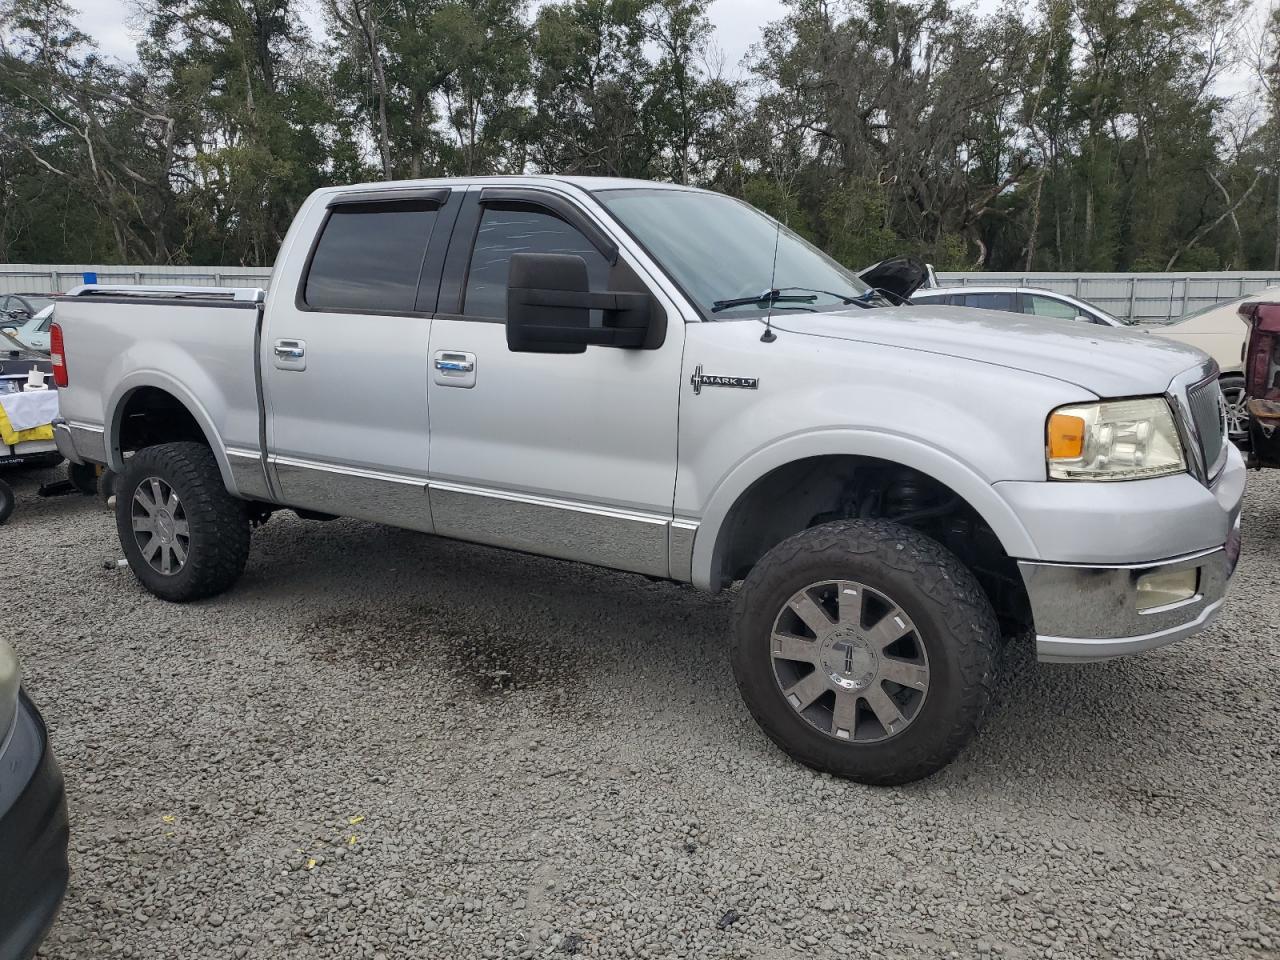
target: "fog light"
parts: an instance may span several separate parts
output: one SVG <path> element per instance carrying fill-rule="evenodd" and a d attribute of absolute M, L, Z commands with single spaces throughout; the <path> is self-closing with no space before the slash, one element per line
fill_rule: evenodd
<path fill-rule="evenodd" d="M 1199 569 L 1194 567 L 1175 571 L 1157 571 L 1141 576 L 1137 582 L 1137 611 L 1143 612 L 1181 602 L 1192 598 L 1197 594 Z"/>

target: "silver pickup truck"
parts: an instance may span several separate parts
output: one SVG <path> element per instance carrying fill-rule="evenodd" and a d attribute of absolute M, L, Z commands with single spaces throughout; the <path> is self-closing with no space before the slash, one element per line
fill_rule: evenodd
<path fill-rule="evenodd" d="M 943 306 L 915 306 L 863 281 L 757 210 L 735 199 L 696 189 L 608 179 L 506 177 L 376 184 L 319 190 L 303 205 L 281 248 L 268 293 L 255 289 L 82 286 L 57 303 L 51 343 L 64 420 L 55 426 L 63 454 L 117 471 L 116 521 L 132 572 L 157 597 L 185 602 L 225 591 L 243 573 L 254 523 L 285 507 L 304 517 L 350 517 L 736 592 L 731 662 L 745 701 L 765 732 L 798 761 L 876 785 L 911 781 L 946 765 L 975 733 L 989 703 L 1004 638 L 1031 637 L 1041 660 L 1086 661 L 1146 650 L 1195 633 L 1219 612 L 1237 558 L 1244 463 L 1226 439 L 1216 366 L 1195 348 L 1111 329 Z"/>

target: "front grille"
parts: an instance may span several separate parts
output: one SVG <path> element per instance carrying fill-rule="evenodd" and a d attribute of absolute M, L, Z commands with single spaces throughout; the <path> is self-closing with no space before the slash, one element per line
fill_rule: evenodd
<path fill-rule="evenodd" d="M 1206 472 L 1211 480 L 1216 474 L 1227 442 L 1225 408 L 1219 381 L 1215 377 L 1189 387 L 1187 393 L 1188 405 L 1192 421 L 1201 450 Z"/>

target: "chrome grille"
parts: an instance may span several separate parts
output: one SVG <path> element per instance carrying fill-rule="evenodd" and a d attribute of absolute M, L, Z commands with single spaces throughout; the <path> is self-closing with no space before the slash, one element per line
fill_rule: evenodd
<path fill-rule="evenodd" d="M 1216 476 L 1227 440 L 1225 406 L 1218 380 L 1214 377 L 1187 388 L 1187 400 L 1192 422 L 1202 454 L 1205 469 L 1210 478 Z"/>

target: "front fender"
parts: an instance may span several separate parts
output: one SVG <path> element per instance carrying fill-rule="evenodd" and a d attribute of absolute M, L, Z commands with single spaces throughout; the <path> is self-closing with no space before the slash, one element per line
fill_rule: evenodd
<path fill-rule="evenodd" d="M 717 549 L 726 518 L 735 503 L 756 481 L 777 468 L 806 458 L 845 455 L 871 457 L 911 467 L 946 485 L 969 504 L 991 528 L 1010 557 L 1033 557 L 1038 556 L 1027 530 L 1011 508 L 973 467 L 934 446 L 910 437 L 859 429 L 824 429 L 786 437 L 750 454 L 725 475 L 709 497 L 695 536 L 692 563 L 692 582 L 703 589 L 712 589 Z"/>

